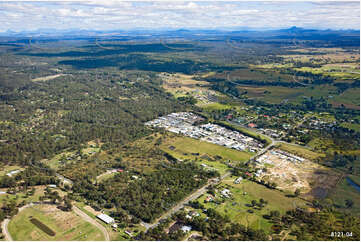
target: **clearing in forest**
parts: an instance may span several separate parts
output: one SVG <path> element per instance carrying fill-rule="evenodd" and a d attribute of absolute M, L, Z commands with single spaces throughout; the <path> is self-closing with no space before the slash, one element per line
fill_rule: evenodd
<path fill-rule="evenodd" d="M 26 208 L 19 212 L 10 222 L 8 226 L 8 229 L 11 235 L 14 240 L 27 240 L 31 241 L 36 240 L 64 240 L 62 241 L 71 240 L 104 240 L 104 236 L 100 230 L 88 222 L 85 221 L 72 211 L 66 212 L 59 209 L 53 205 L 34 205 L 36 206 Z M 34 218 L 44 224 L 56 234 L 53 236 L 49 235 L 40 228 L 30 221 Z"/>

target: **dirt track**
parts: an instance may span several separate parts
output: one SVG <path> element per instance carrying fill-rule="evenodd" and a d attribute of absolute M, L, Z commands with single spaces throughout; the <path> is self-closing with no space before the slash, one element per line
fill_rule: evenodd
<path fill-rule="evenodd" d="M 86 221 L 90 223 L 100 229 L 104 235 L 105 241 L 110 241 L 110 237 L 108 232 L 107 229 L 95 220 L 89 216 L 85 213 L 75 206 L 73 206 L 73 211 L 81 217 Z"/>
<path fill-rule="evenodd" d="M 13 240 L 7 228 L 8 224 L 10 220 L 9 219 L 5 219 L 3 222 L 1 227 L 4 235 L 5 236 L 4 240 L 7 241 L 13 241 Z"/>

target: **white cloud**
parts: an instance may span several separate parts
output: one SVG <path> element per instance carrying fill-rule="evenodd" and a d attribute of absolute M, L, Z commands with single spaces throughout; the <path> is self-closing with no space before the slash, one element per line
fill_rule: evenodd
<path fill-rule="evenodd" d="M 205 2 L 201 1 L 169 2 L 160 1 L 132 2 L 101 0 L 91 0 L 93 1 L 55 2 L 0 2 L 0 23 L 7 23 L 0 26 L 0 31 L 5 31 L 9 28 L 13 30 L 23 30 L 41 28 L 56 28 L 63 29 L 70 28 L 97 29 L 127 29 L 139 27 L 148 28 L 211 28 L 234 27 L 267 28 L 281 28 L 296 25 L 300 27 L 325 28 L 350 28 L 359 29 L 360 7 L 360 2 L 260 2 L 256 1 L 250 2 Z"/>

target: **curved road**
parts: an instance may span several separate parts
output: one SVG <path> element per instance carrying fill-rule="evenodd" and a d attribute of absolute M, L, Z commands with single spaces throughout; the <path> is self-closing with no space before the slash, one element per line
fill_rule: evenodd
<path fill-rule="evenodd" d="M 86 221 L 90 223 L 100 229 L 104 235 L 105 241 L 110 241 L 110 236 L 106 228 L 99 223 L 88 215 L 79 209 L 78 207 L 74 206 L 73 207 L 73 211 L 78 215 L 84 219 Z"/>
<path fill-rule="evenodd" d="M 106 228 L 85 213 L 75 206 L 73 206 L 73 211 L 82 218 L 86 221 L 90 223 L 100 229 L 104 235 L 105 241 L 110 241 L 110 237 L 108 232 Z M 8 230 L 8 225 L 10 221 L 10 219 L 5 219 L 2 224 L 1 226 L 3 233 L 5 237 L 5 241 L 13 241 L 13 240 Z M 23 209 L 34 206 L 34 205 L 38 205 L 40 203 L 31 203 L 19 208 L 19 211 L 20 213 Z"/>
<path fill-rule="evenodd" d="M 13 241 L 13 240 L 8 230 L 8 225 L 10 221 L 11 220 L 7 218 L 7 219 L 4 220 L 1 226 L 3 233 L 5 237 L 5 241 Z M 29 204 L 22 206 L 24 207 L 19 208 L 18 213 L 22 211 L 22 210 L 26 208 L 31 207 L 38 204 L 39 203 L 31 203 Z"/>
<path fill-rule="evenodd" d="M 4 235 L 4 240 L 7 241 L 13 241 L 13 240 L 7 228 L 8 224 L 10 220 L 11 219 L 5 219 L 2 224 L 1 229 L 2 227 L 2 232 Z"/>

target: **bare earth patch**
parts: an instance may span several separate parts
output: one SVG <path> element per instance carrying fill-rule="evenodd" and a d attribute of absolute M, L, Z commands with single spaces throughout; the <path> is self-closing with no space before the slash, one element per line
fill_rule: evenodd
<path fill-rule="evenodd" d="M 261 156 L 255 168 L 266 168 L 267 170 L 259 173 L 259 178 L 265 181 L 274 182 L 277 184 L 277 188 L 287 191 L 293 192 L 297 189 L 300 189 L 304 197 L 311 197 L 322 198 L 326 196 L 329 189 L 332 189 L 341 175 L 327 168 L 303 158 L 299 160 L 292 158 L 292 153 L 289 158 L 286 151 L 283 156 L 278 150 L 272 150 Z"/>

